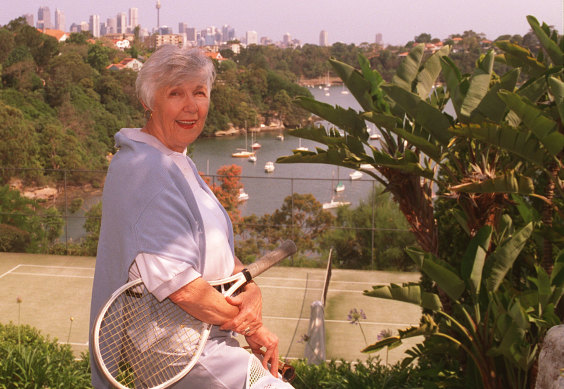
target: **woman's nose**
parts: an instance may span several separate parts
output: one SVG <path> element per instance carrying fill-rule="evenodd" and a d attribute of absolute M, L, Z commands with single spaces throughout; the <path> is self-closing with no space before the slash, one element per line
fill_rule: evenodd
<path fill-rule="evenodd" d="M 194 113 L 196 113 L 198 110 L 198 106 L 196 100 L 191 96 L 187 96 L 184 103 L 184 108 L 183 108 L 185 112 Z"/>

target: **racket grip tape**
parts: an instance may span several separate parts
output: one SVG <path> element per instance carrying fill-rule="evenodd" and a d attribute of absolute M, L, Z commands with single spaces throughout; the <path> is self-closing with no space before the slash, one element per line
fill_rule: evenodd
<path fill-rule="evenodd" d="M 262 273 L 282 260 L 294 254 L 298 250 L 294 242 L 290 240 L 285 240 L 279 247 L 263 256 L 257 261 L 249 265 L 244 272 L 247 281 L 249 281 L 248 276 L 253 278 Z"/>

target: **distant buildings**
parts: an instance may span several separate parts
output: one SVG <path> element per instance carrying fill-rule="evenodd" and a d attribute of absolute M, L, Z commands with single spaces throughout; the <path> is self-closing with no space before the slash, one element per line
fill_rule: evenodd
<path fill-rule="evenodd" d="M 130 31 L 128 32 L 133 32 L 134 29 L 138 26 L 139 26 L 138 9 L 139 8 L 130 8 L 129 11 L 129 27 Z"/>
<path fill-rule="evenodd" d="M 379 45 L 382 45 L 383 43 L 383 35 L 381 33 L 377 33 L 375 36 L 375 43 Z"/>
<path fill-rule="evenodd" d="M 91 15 L 89 21 L 89 31 L 91 32 L 92 36 L 96 38 L 100 37 L 100 16 L 98 15 Z"/>
<path fill-rule="evenodd" d="M 251 44 L 258 45 L 258 35 L 256 31 L 247 31 L 246 36 L 246 44 L 249 45 L 253 45 Z"/>

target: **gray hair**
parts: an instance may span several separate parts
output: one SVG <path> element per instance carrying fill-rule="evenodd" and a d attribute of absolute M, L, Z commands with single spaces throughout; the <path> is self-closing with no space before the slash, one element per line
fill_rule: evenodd
<path fill-rule="evenodd" d="M 136 82 L 136 89 L 137 95 L 142 104 L 151 111 L 153 109 L 154 97 L 157 90 L 163 87 L 175 86 L 189 80 L 197 79 L 206 83 L 209 93 L 216 75 L 213 63 L 201 50 L 196 48 L 182 49 L 172 45 L 164 45 L 155 51 L 145 63 L 139 73 Z"/>

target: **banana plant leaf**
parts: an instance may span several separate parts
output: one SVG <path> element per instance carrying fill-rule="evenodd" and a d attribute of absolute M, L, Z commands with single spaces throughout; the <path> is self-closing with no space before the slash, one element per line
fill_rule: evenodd
<path fill-rule="evenodd" d="M 499 245 L 489 257 L 487 261 L 487 268 L 484 273 L 487 274 L 486 283 L 487 291 L 495 293 L 503 281 L 506 275 L 511 268 L 533 231 L 533 223 L 529 223 L 511 237 L 511 238 Z"/>
<path fill-rule="evenodd" d="M 366 128 L 366 124 L 356 111 L 350 108 L 349 109 L 345 109 L 339 106 L 333 106 L 329 104 L 317 101 L 311 98 L 300 96 L 295 99 L 295 103 L 306 110 L 333 124 L 339 128 L 364 141 L 368 141 L 369 134 Z"/>
<path fill-rule="evenodd" d="M 510 91 L 514 91 L 516 85 L 520 74 L 520 69 L 513 69 L 502 76 L 499 82 L 495 83 L 488 91 L 476 109 L 472 113 L 469 121 L 476 124 L 483 122 L 486 118 L 498 123 L 504 118 L 507 108 L 504 102 L 499 97 L 497 93 L 502 89 Z"/>
<path fill-rule="evenodd" d="M 418 75 L 419 69 L 424 53 L 424 44 L 418 44 L 411 50 L 406 58 L 401 63 L 392 79 L 392 84 L 396 85 L 409 92 L 413 91 L 412 85 Z"/>
<path fill-rule="evenodd" d="M 495 177 L 486 179 L 482 181 L 462 184 L 450 187 L 450 190 L 457 192 L 476 193 L 516 193 L 524 195 L 533 194 L 534 192 L 534 187 L 533 180 L 529 177 L 515 173 L 514 171 L 508 171 L 507 173 L 499 175 Z"/>
<path fill-rule="evenodd" d="M 560 121 L 564 123 L 564 82 L 563 82 L 555 77 L 549 77 L 548 81 L 549 87 L 554 97 L 557 110 L 560 117 Z"/>
<path fill-rule="evenodd" d="M 382 88 L 388 95 L 393 100 L 399 105 L 419 124 L 442 145 L 445 146 L 449 143 L 451 136 L 447 129 L 450 127 L 450 122 L 443 113 L 422 99 L 417 95 L 395 85 L 382 85 Z"/>
<path fill-rule="evenodd" d="M 504 91 L 499 92 L 500 98 L 520 117 L 524 125 L 531 130 L 550 154 L 556 156 L 564 147 L 564 134 L 558 132 L 557 122 L 543 115 L 541 110 L 531 104 L 516 94 Z"/>
<path fill-rule="evenodd" d="M 468 87 L 468 80 L 464 79 L 455 63 L 448 57 L 441 57 L 441 64 L 445 81 L 449 95 L 457 116 L 460 116 L 461 107 Z"/>
<path fill-rule="evenodd" d="M 539 167 L 544 168 L 545 163 L 550 156 L 541 146 L 540 141 L 528 131 L 524 130 L 518 130 L 507 125 L 484 124 L 480 125 L 467 125 L 452 127 L 449 129 L 452 133 L 469 138 L 476 139 L 499 147 L 507 151 L 515 154 L 527 161 L 531 162 Z"/>
<path fill-rule="evenodd" d="M 410 257 L 427 276 L 436 283 L 438 287 L 444 291 L 453 301 L 457 301 L 465 290 L 465 282 L 453 271 L 442 264 L 430 253 L 428 253 L 416 248 L 411 247 L 406 249 L 406 252 Z"/>
<path fill-rule="evenodd" d="M 432 90 L 441 71 L 441 63 L 440 58 L 444 56 L 448 56 L 450 52 L 450 46 L 444 46 L 427 59 L 418 73 L 416 79 L 416 91 L 421 99 L 427 99 Z"/>
<path fill-rule="evenodd" d="M 508 41 L 499 41 L 494 44 L 505 52 L 503 56 L 506 64 L 515 68 L 522 68 L 524 72 L 534 78 L 539 76 L 547 70 L 546 66 L 536 58 L 534 56 L 529 50 Z"/>
<path fill-rule="evenodd" d="M 564 52 L 560 48 L 557 43 L 558 42 L 553 41 L 541 27 L 538 21 L 534 16 L 527 16 L 527 20 L 533 31 L 539 40 L 539 41 L 548 54 L 552 61 L 555 66 L 560 66 L 564 65 Z"/>
<path fill-rule="evenodd" d="M 401 285 L 393 284 L 385 286 L 373 286 L 373 290 L 364 290 L 363 295 L 408 303 L 414 304 L 426 309 L 437 311 L 442 309 L 442 305 L 438 296 L 435 294 L 423 291 L 419 284 L 413 283 L 405 283 Z"/>
<path fill-rule="evenodd" d="M 560 287 L 564 286 L 564 248 L 557 255 L 551 275 L 551 285 L 556 287 Z"/>
<path fill-rule="evenodd" d="M 363 109 L 366 111 L 371 111 L 374 109 L 374 105 L 372 96 L 374 84 L 378 84 L 378 79 L 379 73 L 371 71 L 368 74 L 368 79 L 366 74 L 362 74 L 352 66 L 332 58 L 329 61 L 333 68 Z"/>
<path fill-rule="evenodd" d="M 463 256 L 461 264 L 461 278 L 467 282 L 471 292 L 475 296 L 479 295 L 482 281 L 482 274 L 484 265 L 492 234 L 492 229 L 489 225 L 481 228 L 470 242 Z"/>
<path fill-rule="evenodd" d="M 439 146 L 430 142 L 426 139 L 422 137 L 396 126 L 397 122 L 396 118 L 390 115 L 380 114 L 373 112 L 368 112 L 363 115 L 366 119 L 375 124 L 380 128 L 384 128 L 389 131 L 394 133 L 401 138 L 406 140 L 437 162 L 441 160 L 442 156 L 442 148 Z"/>
<path fill-rule="evenodd" d="M 426 314 L 422 316 L 421 323 L 418 327 L 411 327 L 404 330 L 399 330 L 398 332 L 399 336 L 394 336 L 383 339 L 365 348 L 360 352 L 367 353 L 372 353 L 380 350 L 386 347 L 391 348 L 396 347 L 402 344 L 401 340 L 419 336 L 430 336 L 439 333 L 439 328 L 438 326 L 430 315 Z"/>
<path fill-rule="evenodd" d="M 459 119 L 462 121 L 468 121 L 473 112 L 480 104 L 482 100 L 486 95 L 488 91 L 490 83 L 494 60 L 494 51 L 489 51 L 482 60 L 479 61 L 469 81 L 469 86 L 461 105 Z"/>

